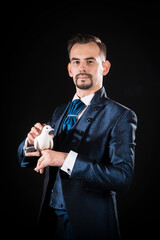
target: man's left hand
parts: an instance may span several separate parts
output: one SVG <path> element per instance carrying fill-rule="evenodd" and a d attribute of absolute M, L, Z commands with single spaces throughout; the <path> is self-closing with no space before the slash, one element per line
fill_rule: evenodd
<path fill-rule="evenodd" d="M 37 164 L 37 165 L 34 170 L 41 173 L 41 175 L 44 171 L 44 168 L 48 166 L 56 166 L 61 167 L 63 164 L 68 154 L 68 153 L 59 152 L 51 150 L 44 150 L 42 151 L 41 152 L 41 156 L 38 161 Z M 39 152 L 38 151 L 36 152 L 26 153 L 26 156 L 39 156 Z"/>

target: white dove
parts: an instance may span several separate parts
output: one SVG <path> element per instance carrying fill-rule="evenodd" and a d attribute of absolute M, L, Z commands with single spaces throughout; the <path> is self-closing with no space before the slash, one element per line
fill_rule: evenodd
<path fill-rule="evenodd" d="M 53 130 L 54 129 L 50 127 L 52 126 L 46 125 L 43 128 L 43 129 L 40 135 L 35 138 L 34 141 L 34 148 L 39 151 L 46 149 L 52 149 L 53 147 L 53 139 L 49 134 L 49 132 Z"/>

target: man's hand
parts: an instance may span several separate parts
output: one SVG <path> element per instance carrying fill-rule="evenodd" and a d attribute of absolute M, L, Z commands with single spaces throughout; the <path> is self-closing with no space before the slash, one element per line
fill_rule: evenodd
<path fill-rule="evenodd" d="M 62 166 L 68 154 L 68 153 L 59 152 L 51 150 L 44 150 L 42 151 L 41 152 L 41 156 L 38 161 L 37 164 L 36 168 L 34 170 L 41 173 L 41 175 L 44 171 L 44 168 L 48 166 L 58 166 L 58 167 Z M 34 152 L 26 153 L 26 156 L 40 156 L 40 154 L 37 150 L 37 152 Z"/>
<path fill-rule="evenodd" d="M 39 136 L 40 135 L 45 124 L 41 125 L 43 124 L 37 123 L 30 129 L 32 130 L 28 133 L 27 137 L 29 138 L 27 138 L 28 144 L 28 146 L 33 146 L 34 145 L 34 141 L 35 137 Z"/>

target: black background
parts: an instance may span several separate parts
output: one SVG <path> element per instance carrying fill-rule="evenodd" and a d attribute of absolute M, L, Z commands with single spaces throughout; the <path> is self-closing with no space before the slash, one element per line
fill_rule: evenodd
<path fill-rule="evenodd" d="M 160 75 L 159 64 L 160 44 L 158 6 L 147 4 L 142 5 L 134 4 L 129 5 L 110 1 L 87 3 L 70 1 L 63 3 L 47 5 L 41 4 L 7 4 L 1 8 L 1 48 L 3 53 L 2 64 L 4 72 L 4 81 L 1 81 L 1 88 L 3 99 L 3 111 L 1 128 L 4 134 L 1 163 L 2 205 L 2 221 L 6 233 L 18 234 L 19 230 L 25 235 L 35 228 L 41 197 L 43 181 L 43 175 L 39 175 L 31 169 L 21 169 L 17 159 L 17 147 L 26 136 L 33 124 L 37 122 L 43 123 L 49 121 L 55 106 L 72 98 L 75 90 L 72 81 L 67 72 L 68 57 L 66 48 L 68 39 L 75 33 L 82 32 L 98 36 L 106 43 L 108 50 L 108 59 L 111 63 L 110 73 L 104 78 L 104 83 L 108 96 L 135 111 L 138 117 L 138 121 L 135 172 L 132 186 L 128 192 L 117 196 L 118 210 L 122 239 L 133 239 L 140 237 L 156 236 L 158 230 L 159 204 L 158 196 L 159 192 L 159 117 L 159 79 Z"/>

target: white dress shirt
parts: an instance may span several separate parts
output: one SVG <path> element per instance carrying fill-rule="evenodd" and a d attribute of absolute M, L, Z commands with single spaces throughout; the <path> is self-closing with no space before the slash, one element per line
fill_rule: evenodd
<path fill-rule="evenodd" d="M 63 164 L 61 168 L 61 170 L 65 171 L 67 174 L 71 175 L 72 170 L 74 166 L 78 153 L 75 152 L 71 150 L 68 155 Z M 83 115 L 87 108 L 89 106 L 92 99 L 94 95 L 95 94 L 91 94 L 91 95 L 86 96 L 82 98 L 81 99 L 81 100 L 85 105 L 85 106 L 77 116 L 78 120 Z M 24 152 L 28 146 L 27 137 L 23 148 Z M 78 94 L 75 94 L 72 100 L 72 101 L 76 99 L 80 99 L 77 95 Z"/>

